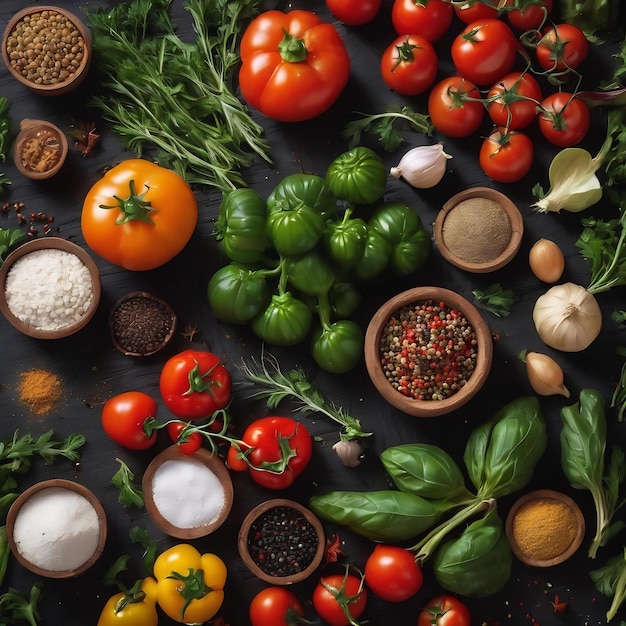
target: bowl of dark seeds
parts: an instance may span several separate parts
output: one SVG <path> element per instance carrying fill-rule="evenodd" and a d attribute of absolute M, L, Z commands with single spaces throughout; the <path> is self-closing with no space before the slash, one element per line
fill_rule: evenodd
<path fill-rule="evenodd" d="M 169 304 L 162 299 L 150 293 L 142 291 L 135 291 L 127 294 L 118 300 L 111 310 L 109 318 L 109 324 L 112 341 L 116 349 L 128 356 L 144 357 L 153 355 L 163 349 L 172 338 L 176 330 L 177 316 Z"/>
<path fill-rule="evenodd" d="M 238 538 L 238 550 L 245 565 L 260 579 L 273 585 L 287 585 L 300 582 L 312 574 L 319 566 L 322 560 L 325 548 L 325 537 L 323 527 L 319 519 L 308 509 L 297 502 L 287 499 L 272 499 L 262 503 L 251 510 L 242 523 Z"/>

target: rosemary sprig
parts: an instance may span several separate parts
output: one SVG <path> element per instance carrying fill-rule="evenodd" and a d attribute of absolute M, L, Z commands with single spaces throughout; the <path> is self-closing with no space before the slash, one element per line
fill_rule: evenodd
<path fill-rule="evenodd" d="M 120 466 L 116 473 L 112 476 L 111 483 L 119 489 L 118 500 L 123 507 L 128 508 L 132 506 L 142 507 L 144 504 L 144 499 L 143 492 L 133 482 L 135 475 L 130 469 L 126 463 L 117 457 L 116 460 Z"/>
<path fill-rule="evenodd" d="M 253 357 L 247 362 L 243 359 L 240 368 L 244 373 L 248 381 L 260 388 L 252 391 L 248 397 L 265 400 L 268 407 L 274 409 L 285 399 L 291 399 L 296 401 L 296 410 L 305 413 L 322 413 L 334 421 L 342 425 L 340 436 L 342 440 L 356 440 L 369 437 L 372 433 L 363 431 L 359 420 L 350 416 L 344 409 L 325 399 L 313 383 L 309 381 L 302 367 L 297 367 L 284 374 L 275 356 L 263 353 L 259 362 Z"/>

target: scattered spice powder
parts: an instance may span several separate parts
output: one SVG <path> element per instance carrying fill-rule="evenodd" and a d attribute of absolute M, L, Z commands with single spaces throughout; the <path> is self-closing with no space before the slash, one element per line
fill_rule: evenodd
<path fill-rule="evenodd" d="M 473 197 L 461 201 L 450 210 L 444 221 L 442 229 L 442 240 L 444 244 L 452 254 L 466 262 L 478 264 L 489 262 L 501 255 L 508 245 L 512 236 L 512 225 L 509 217 L 503 207 L 496 201 L 481 197 Z"/>
<path fill-rule="evenodd" d="M 523 553 L 533 560 L 541 561 L 553 559 L 561 555 L 569 548 L 576 537 L 578 528 L 575 513 L 568 504 L 554 498 L 545 497 L 531 500 L 523 504 L 516 513 L 513 520 L 512 529 L 513 538 Z"/>
<path fill-rule="evenodd" d="M 43 126 L 33 129 L 20 143 L 18 149 L 19 158 L 23 167 L 31 172 L 42 173 L 52 170 L 60 161 L 62 154 L 62 147 L 61 142 L 57 134 L 52 130 Z"/>
<path fill-rule="evenodd" d="M 49 412 L 61 397 L 62 391 L 62 381 L 56 374 L 44 369 L 31 369 L 20 374 L 18 389 L 20 401 L 27 405 L 32 412 L 37 415 L 42 415 Z"/>

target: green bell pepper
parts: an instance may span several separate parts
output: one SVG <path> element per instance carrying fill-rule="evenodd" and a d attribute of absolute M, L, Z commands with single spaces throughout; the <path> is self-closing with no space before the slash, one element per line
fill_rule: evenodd
<path fill-rule="evenodd" d="M 351 218 L 351 210 L 347 209 L 341 221 L 334 220 L 327 223 L 322 239 L 323 245 L 332 263 L 340 269 L 346 271 L 354 265 L 363 255 L 367 239 L 367 223 L 361 218 Z"/>
<path fill-rule="evenodd" d="M 266 222 L 267 208 L 265 202 L 256 191 L 249 188 L 240 188 L 224 193 L 219 209 L 216 225 L 216 236 L 220 249 L 230 260 L 247 264 L 251 264 L 260 261 L 268 245 L 268 241 L 266 233 Z"/>
<path fill-rule="evenodd" d="M 392 252 L 392 246 L 386 239 L 373 228 L 368 225 L 367 237 L 364 251 L 362 256 L 355 264 L 352 269 L 352 273 L 358 281 L 368 281 L 373 280 L 382 275 L 389 263 Z"/>
<path fill-rule="evenodd" d="M 359 289 L 351 282 L 336 280 L 331 287 L 328 293 L 328 297 L 331 310 L 331 314 L 334 319 L 345 319 L 350 317 L 356 312 L 362 301 L 363 296 Z"/>
<path fill-rule="evenodd" d="M 262 341 L 275 346 L 284 347 L 296 345 L 304 341 L 312 325 L 313 315 L 309 307 L 303 302 L 294 297 L 291 292 L 287 291 L 279 294 L 274 294 L 268 306 L 251 320 L 251 329 Z"/>
<path fill-rule="evenodd" d="M 381 198 L 385 190 L 387 179 L 387 170 L 380 157 L 370 148 L 359 146 L 341 154 L 332 161 L 326 172 L 326 180 L 331 190 L 339 199 L 343 199 L 352 204 L 372 204 Z"/>
<path fill-rule="evenodd" d="M 316 248 L 299 257 L 285 257 L 284 264 L 288 282 L 299 291 L 307 295 L 317 296 L 328 293 L 335 279 L 335 275 L 332 269 L 319 250 Z"/>
<path fill-rule="evenodd" d="M 322 325 L 313 332 L 310 349 L 315 362 L 325 371 L 336 374 L 343 374 L 353 369 L 358 363 L 362 357 L 364 345 L 364 333 L 360 326 L 354 321 L 345 319 L 326 325 Z"/>

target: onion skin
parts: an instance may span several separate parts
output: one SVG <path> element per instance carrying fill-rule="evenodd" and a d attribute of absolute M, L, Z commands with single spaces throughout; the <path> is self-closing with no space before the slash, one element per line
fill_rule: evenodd
<path fill-rule="evenodd" d="M 535 393 L 542 396 L 561 395 L 567 398 L 570 398 L 570 393 L 564 384 L 564 374 L 562 369 L 558 363 L 548 355 L 541 353 L 524 351 L 518 357 L 525 362 L 527 375 L 530 384 Z"/>
<path fill-rule="evenodd" d="M 550 239 L 540 238 L 532 247 L 529 253 L 529 264 L 532 272 L 538 279 L 546 283 L 552 284 L 558 281 L 562 276 L 565 266 L 565 259 L 561 250 L 557 244 Z"/>

